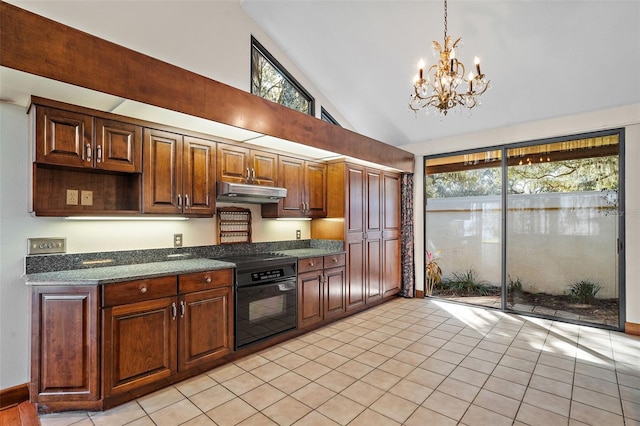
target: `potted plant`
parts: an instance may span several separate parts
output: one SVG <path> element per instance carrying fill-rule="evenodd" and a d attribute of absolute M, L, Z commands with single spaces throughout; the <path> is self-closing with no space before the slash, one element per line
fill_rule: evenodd
<path fill-rule="evenodd" d="M 438 263 L 439 258 L 437 257 L 440 253 L 441 249 L 434 254 L 430 250 L 426 250 L 425 275 L 425 296 L 431 296 L 434 288 L 441 280 L 442 275 L 442 271 Z"/>

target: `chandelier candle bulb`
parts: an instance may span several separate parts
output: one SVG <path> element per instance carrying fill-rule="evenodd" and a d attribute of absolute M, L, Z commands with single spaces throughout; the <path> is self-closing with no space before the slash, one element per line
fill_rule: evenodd
<path fill-rule="evenodd" d="M 476 56 L 474 61 L 476 68 L 478 76 L 481 76 L 480 65 L 480 61 L 478 57 Z"/>

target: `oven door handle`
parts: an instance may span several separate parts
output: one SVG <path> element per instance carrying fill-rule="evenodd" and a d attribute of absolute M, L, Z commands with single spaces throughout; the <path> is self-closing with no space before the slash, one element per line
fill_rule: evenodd
<path fill-rule="evenodd" d="M 296 281 L 292 281 L 288 280 L 290 281 L 285 281 L 278 283 L 277 284 L 278 289 L 280 292 L 284 292 L 296 290 Z"/>

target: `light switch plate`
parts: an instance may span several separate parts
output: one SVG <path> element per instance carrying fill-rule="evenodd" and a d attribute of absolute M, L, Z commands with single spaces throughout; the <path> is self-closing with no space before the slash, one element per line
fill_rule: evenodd
<path fill-rule="evenodd" d="M 86 206 L 92 206 L 93 204 L 93 191 L 82 190 L 81 193 L 81 205 Z"/>
<path fill-rule="evenodd" d="M 66 253 L 66 238 L 28 238 L 28 255 L 43 254 L 47 254 Z"/>

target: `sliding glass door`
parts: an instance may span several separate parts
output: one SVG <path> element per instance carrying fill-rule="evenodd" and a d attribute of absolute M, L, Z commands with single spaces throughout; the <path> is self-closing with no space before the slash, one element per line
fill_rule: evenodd
<path fill-rule="evenodd" d="M 615 326 L 619 325 L 619 271 L 618 246 L 619 142 L 618 134 L 511 148 L 507 150 L 507 239 L 506 262 L 508 274 L 507 291 L 507 308 L 516 311 L 533 313 L 573 320 Z"/>
<path fill-rule="evenodd" d="M 425 293 L 434 297 L 575 322 L 589 323 L 618 328 L 623 320 L 620 316 L 621 297 L 620 268 L 622 194 L 620 178 L 621 132 L 612 131 L 571 138 L 561 138 L 480 151 L 425 158 Z"/>
<path fill-rule="evenodd" d="M 502 186 L 501 149 L 427 159 L 425 165 L 426 174 L 425 181 L 425 233 L 427 272 L 434 262 L 441 272 L 439 279 L 427 280 L 427 294 L 433 288 L 431 295 L 457 301 L 501 308 L 501 282 L 502 260 L 501 252 Z"/>

